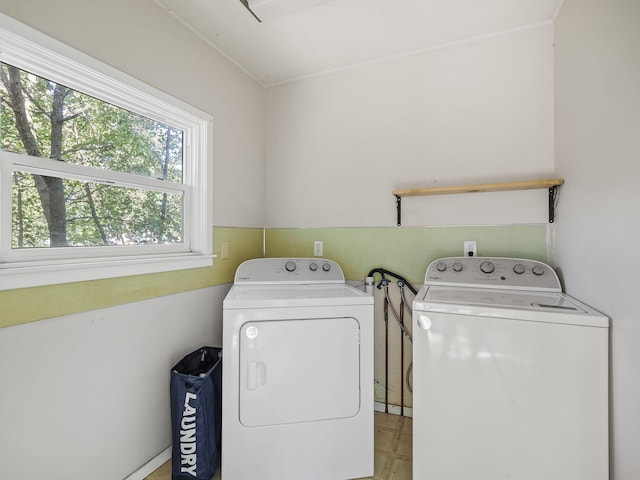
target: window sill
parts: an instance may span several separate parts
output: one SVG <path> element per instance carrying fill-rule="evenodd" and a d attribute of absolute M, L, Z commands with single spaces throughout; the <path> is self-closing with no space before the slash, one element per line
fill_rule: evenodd
<path fill-rule="evenodd" d="M 174 254 L 168 255 L 90 259 L 79 261 L 65 261 L 18 263 L 0 265 L 0 290 L 6 290 L 58 284 L 102 279 L 126 276 L 146 274 L 196 268 L 209 267 L 213 264 L 214 254 L 189 254 Z"/>

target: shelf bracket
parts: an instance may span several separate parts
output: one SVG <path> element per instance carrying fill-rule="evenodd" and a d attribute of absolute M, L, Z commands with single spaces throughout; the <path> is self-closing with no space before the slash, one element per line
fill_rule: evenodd
<path fill-rule="evenodd" d="M 549 223 L 555 222 L 555 208 L 557 201 L 558 186 L 564 184 L 564 179 L 559 178 L 555 179 L 538 180 L 468 185 L 445 187 L 438 187 L 422 188 L 402 190 L 396 190 L 392 192 L 396 199 L 397 221 L 397 225 L 401 227 L 401 197 L 406 196 L 416 196 L 433 195 L 454 194 L 478 192 L 491 192 L 520 190 L 548 188 L 548 203 Z"/>
<path fill-rule="evenodd" d="M 401 196 L 399 195 L 395 195 L 396 200 L 397 220 L 397 226 L 401 226 Z"/>
<path fill-rule="evenodd" d="M 554 223 L 555 217 L 555 207 L 557 196 L 557 190 L 558 186 L 554 185 L 548 189 L 549 195 L 548 199 L 549 205 L 549 223 Z"/>

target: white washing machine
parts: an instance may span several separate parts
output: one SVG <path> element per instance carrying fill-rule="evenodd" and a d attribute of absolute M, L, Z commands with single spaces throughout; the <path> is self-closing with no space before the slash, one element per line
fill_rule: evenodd
<path fill-rule="evenodd" d="M 247 261 L 238 267 L 234 283 L 223 304 L 223 410 L 221 475 L 224 480 L 341 480 L 372 476 L 374 467 L 373 386 L 373 297 L 346 284 L 339 264 L 329 260 L 316 258 L 285 259 L 267 258 Z"/>
<path fill-rule="evenodd" d="M 521 480 L 604 480 L 609 478 L 608 441 L 608 318 L 563 293 L 556 272 L 545 263 L 524 259 L 457 257 L 437 260 L 428 267 L 424 284 L 413 304 L 413 356 L 414 360 L 413 427 L 413 479 L 456 480 L 470 478 L 477 480 L 516 479 Z"/>

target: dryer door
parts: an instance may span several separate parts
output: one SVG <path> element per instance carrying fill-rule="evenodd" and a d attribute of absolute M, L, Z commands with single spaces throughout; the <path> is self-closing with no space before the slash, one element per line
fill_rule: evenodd
<path fill-rule="evenodd" d="M 360 410 L 360 325 L 355 318 L 339 318 L 262 321 L 244 323 L 240 332 L 239 421 L 247 427 L 254 427 L 352 417 Z"/>

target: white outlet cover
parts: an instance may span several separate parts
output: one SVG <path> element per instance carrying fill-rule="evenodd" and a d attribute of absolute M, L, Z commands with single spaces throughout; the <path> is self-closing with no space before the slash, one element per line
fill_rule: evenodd
<path fill-rule="evenodd" d="M 466 256 L 477 256 L 477 242 L 475 241 L 464 241 L 463 251 L 463 255 Z"/>

